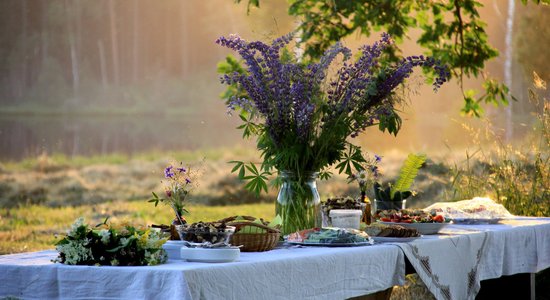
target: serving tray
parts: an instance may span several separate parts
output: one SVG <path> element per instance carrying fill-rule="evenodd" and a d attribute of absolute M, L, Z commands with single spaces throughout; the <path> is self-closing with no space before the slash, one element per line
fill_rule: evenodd
<path fill-rule="evenodd" d="M 349 247 L 364 246 L 368 246 L 373 244 L 373 242 L 369 241 L 364 242 L 348 243 L 321 243 L 301 242 L 292 242 L 288 241 L 287 243 L 292 245 L 311 246 L 333 247 Z"/>

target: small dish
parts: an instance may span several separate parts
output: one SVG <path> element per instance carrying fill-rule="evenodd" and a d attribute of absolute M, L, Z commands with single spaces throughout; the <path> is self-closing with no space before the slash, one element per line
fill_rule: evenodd
<path fill-rule="evenodd" d="M 164 243 L 162 247 L 166 252 L 168 256 L 169 259 L 180 259 L 180 250 L 184 244 L 184 242 L 182 241 L 173 240 L 169 240 Z"/>
<path fill-rule="evenodd" d="M 182 247 L 180 253 L 181 259 L 191 262 L 219 263 L 231 262 L 240 259 L 240 249 L 237 247 L 215 248 L 190 248 Z"/>
<path fill-rule="evenodd" d="M 405 227 L 413 228 L 417 229 L 418 232 L 423 235 L 429 235 L 436 234 L 442 229 L 448 225 L 450 224 L 448 223 L 405 223 L 387 222 L 377 221 L 383 224 L 390 225 L 399 225 Z"/>
<path fill-rule="evenodd" d="M 235 226 L 226 226 L 220 229 L 216 228 L 212 228 L 208 226 L 199 229 L 184 225 L 177 225 L 176 229 L 185 246 L 185 244 L 189 245 L 193 245 L 193 247 L 197 247 L 201 245 L 201 244 L 209 248 L 214 247 L 221 245 L 229 246 L 229 241 L 235 230 Z"/>

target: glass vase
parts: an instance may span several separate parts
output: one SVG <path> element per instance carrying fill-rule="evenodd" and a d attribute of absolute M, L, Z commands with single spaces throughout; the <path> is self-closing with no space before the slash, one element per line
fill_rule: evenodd
<path fill-rule="evenodd" d="M 317 188 L 316 181 L 318 174 L 317 172 L 305 172 L 301 173 L 286 171 L 281 171 L 279 175 L 282 182 L 278 195 L 276 205 L 276 213 L 282 217 L 282 234 L 286 235 L 300 230 L 318 227 L 321 227 L 321 208 L 320 197 Z"/>

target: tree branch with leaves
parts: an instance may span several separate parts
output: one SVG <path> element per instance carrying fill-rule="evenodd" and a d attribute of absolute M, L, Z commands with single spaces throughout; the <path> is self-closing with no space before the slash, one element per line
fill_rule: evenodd
<path fill-rule="evenodd" d="M 329 1 L 307 0 L 288 0 L 289 7 L 288 11 L 289 15 L 299 17 L 301 22 L 297 30 L 300 36 L 306 57 L 311 60 L 316 60 L 335 42 L 356 33 L 369 37 L 374 32 L 384 31 L 390 34 L 396 41 L 401 42 L 406 38 L 409 31 L 418 28 L 422 34 L 416 42 L 425 49 L 425 54 L 433 57 L 450 67 L 452 75 L 459 83 L 464 104 L 461 110 L 464 114 L 480 117 L 483 113 L 482 104 L 487 103 L 498 105 L 506 105 L 511 100 L 515 100 L 507 86 L 495 79 L 488 76 L 484 70 L 486 62 L 498 56 L 498 52 L 488 41 L 488 37 L 485 31 L 486 25 L 480 17 L 479 10 L 483 5 L 480 1 L 466 0 L 433 1 L 429 0 L 333 0 Z M 464 78 L 484 78 L 483 91 L 464 87 Z M 389 48 L 391 61 L 395 62 L 401 59 L 400 50 Z M 260 7 L 260 0 L 248 0 L 247 14 L 251 7 Z M 530 0 L 536 4 L 550 4 L 550 0 Z M 527 4 L 528 0 L 522 0 L 522 4 Z M 243 0 L 235 0 L 237 4 Z"/>

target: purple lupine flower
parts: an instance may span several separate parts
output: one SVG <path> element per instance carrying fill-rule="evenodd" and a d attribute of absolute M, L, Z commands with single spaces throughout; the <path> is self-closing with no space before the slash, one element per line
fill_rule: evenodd
<path fill-rule="evenodd" d="M 379 42 L 361 47 L 362 54 L 356 62 L 349 62 L 351 51 L 339 43 L 328 49 L 318 63 L 305 65 L 281 59 L 280 50 L 292 40 L 292 35 L 286 35 L 274 40 L 270 45 L 260 42 L 248 42 L 235 35 L 219 38 L 216 43 L 235 51 L 241 56 L 248 71 L 243 74 L 237 72 L 223 75 L 220 79 L 223 84 L 236 85 L 247 94 L 245 98 L 231 98 L 227 105 L 229 113 L 237 108 L 250 112 L 257 113 L 256 116 L 264 120 L 261 130 L 269 136 L 273 145 L 277 147 L 289 142 L 310 145 L 326 131 L 343 128 L 340 134 L 345 136 L 331 138 L 341 138 L 343 142 L 347 136 L 355 137 L 366 129 L 388 118 L 399 118 L 395 109 L 394 90 L 410 76 L 414 67 L 426 67 L 434 69 L 436 74 L 433 85 L 435 91 L 448 79 L 450 74 L 447 68 L 431 57 L 417 56 L 408 57 L 393 65 L 385 65 L 380 63 L 384 50 L 393 45 L 393 41 L 389 35 L 384 33 Z M 342 63 L 333 80 L 325 80 L 328 68 L 340 53 L 343 57 Z"/>
<path fill-rule="evenodd" d="M 164 172 L 165 178 L 172 178 L 176 175 L 172 172 L 173 166 L 171 165 L 166 168 L 165 168 Z"/>
<path fill-rule="evenodd" d="M 377 163 L 381 162 L 382 158 L 381 156 L 375 154 L 374 156 L 375 158 L 375 162 Z"/>
<path fill-rule="evenodd" d="M 184 167 L 180 167 L 178 168 L 175 169 L 180 173 L 184 173 L 187 172 L 187 169 Z"/>
<path fill-rule="evenodd" d="M 186 184 L 190 184 L 191 182 L 192 181 L 188 178 L 185 179 Z"/>

